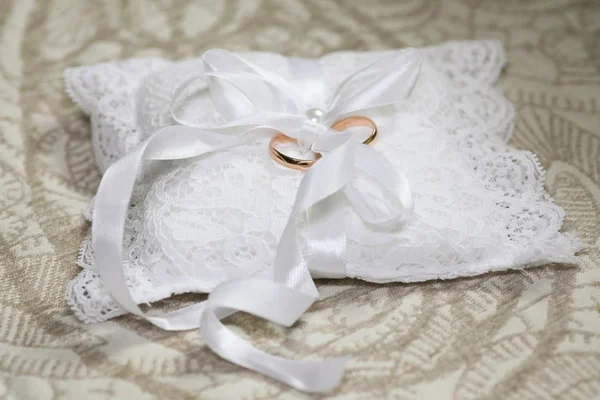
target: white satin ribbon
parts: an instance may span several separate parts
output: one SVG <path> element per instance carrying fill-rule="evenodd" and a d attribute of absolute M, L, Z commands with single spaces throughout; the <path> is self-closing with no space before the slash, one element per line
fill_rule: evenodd
<path fill-rule="evenodd" d="M 345 264 L 345 233 L 340 202 L 342 192 L 363 220 L 369 223 L 387 225 L 405 221 L 412 211 L 412 198 L 407 180 L 378 152 L 353 140 L 347 132 L 335 132 L 326 125 L 312 122 L 304 115 L 307 107 L 291 85 L 282 78 L 224 50 L 210 50 L 203 55 L 207 71 L 183 83 L 174 94 L 172 109 L 188 87 L 197 79 L 208 78 L 215 108 L 229 121 L 224 124 L 194 124 L 172 115 L 182 125 L 162 128 L 109 168 L 102 178 L 95 201 L 92 231 L 96 267 L 107 290 L 121 307 L 166 330 L 186 330 L 200 327 L 206 344 L 220 356 L 234 363 L 262 373 L 300 390 L 311 392 L 325 392 L 339 384 L 347 358 L 316 362 L 287 360 L 261 352 L 238 337 L 220 322 L 220 318 L 237 311 L 244 311 L 286 326 L 291 326 L 319 296 L 308 269 L 314 270 L 318 276 L 327 276 L 333 266 L 333 276 L 339 276 Z M 171 160 L 195 157 L 238 145 L 280 131 L 321 153 L 323 157 L 306 172 L 300 184 L 292 211 L 277 248 L 273 280 L 250 278 L 228 281 L 216 287 L 205 302 L 156 317 L 146 316 L 132 297 L 127 286 L 121 261 L 124 223 L 137 174 L 144 160 Z M 339 86 L 323 122 L 329 124 L 343 115 L 400 101 L 410 94 L 420 70 L 421 57 L 416 50 L 410 49 L 393 53 L 354 73 Z M 355 173 L 365 174 L 395 201 L 391 208 L 350 186 Z M 301 256 L 296 240 L 296 217 L 310 210 L 309 254 L 306 260 Z M 311 69 L 310 63 L 297 63 L 296 69 Z M 316 76 L 314 71 L 307 71 L 308 75 Z"/>

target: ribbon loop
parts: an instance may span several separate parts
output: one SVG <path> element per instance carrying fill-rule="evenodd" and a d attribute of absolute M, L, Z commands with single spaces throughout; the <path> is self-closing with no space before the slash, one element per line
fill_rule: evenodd
<path fill-rule="evenodd" d="M 300 98 L 290 84 L 278 75 L 262 68 L 227 51 L 219 49 L 213 49 L 204 53 L 203 60 L 206 71 L 184 81 L 175 91 L 171 104 L 171 114 L 176 121 L 182 125 L 193 126 L 189 122 L 179 119 L 173 112 L 173 106 L 187 89 L 195 82 L 203 78 L 208 79 L 208 86 L 213 104 L 220 115 L 230 122 L 256 112 L 270 112 L 296 115 L 300 113 L 304 107 Z"/>
<path fill-rule="evenodd" d="M 389 199 L 390 204 L 386 204 L 385 198 L 374 201 L 374 197 L 361 192 L 350 186 L 345 187 L 344 192 L 349 199 L 354 209 L 364 221 L 375 225 L 388 226 L 402 223 L 408 219 L 413 212 L 414 204 L 409 183 L 405 176 L 397 171 L 393 165 L 384 157 L 371 147 L 355 144 L 355 152 L 356 156 L 355 167 L 367 176 L 369 180 L 378 184 L 383 191 L 382 195 Z"/>
<path fill-rule="evenodd" d="M 419 75 L 423 59 L 419 51 L 415 49 L 410 48 L 399 51 L 395 51 L 377 60 L 360 70 L 352 74 L 339 85 L 334 95 L 332 105 L 327 113 L 326 120 L 331 123 L 339 116 L 371 108 L 383 106 L 401 101 L 408 97 L 412 90 Z"/>
<path fill-rule="evenodd" d="M 219 49 L 212 49 L 204 53 L 203 59 L 208 71 L 221 72 L 245 72 L 255 76 L 260 79 L 270 86 L 273 91 L 282 99 L 286 101 L 285 104 L 279 105 L 281 112 L 295 113 L 302 104 L 301 98 L 297 93 L 293 86 L 279 75 L 271 71 L 265 69 L 253 63 L 225 50 Z M 265 94 L 260 92 L 258 87 L 250 87 L 249 95 L 264 96 Z M 217 96 L 223 94 L 216 92 Z"/>

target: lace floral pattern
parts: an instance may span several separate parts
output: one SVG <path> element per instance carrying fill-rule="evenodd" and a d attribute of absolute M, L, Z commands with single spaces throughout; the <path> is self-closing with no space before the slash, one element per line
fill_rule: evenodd
<path fill-rule="evenodd" d="M 92 137 L 95 160 L 103 173 L 112 163 L 121 157 L 141 140 L 140 132 L 142 132 L 136 121 L 135 110 L 135 96 L 142 79 L 155 71 L 165 69 L 171 62 L 154 58 L 135 59 L 114 63 L 107 63 L 94 66 L 69 69 L 65 70 L 65 84 L 66 90 L 70 97 L 82 110 L 90 115 L 93 133 Z"/>
<path fill-rule="evenodd" d="M 494 86 L 505 60 L 500 44 L 494 41 L 454 42 L 423 49 L 427 61 L 409 101 L 368 113 L 377 124 L 382 137 L 375 147 L 409 178 L 415 199 L 415 214 L 406 225 L 384 229 L 367 225 L 346 204 L 346 224 L 348 233 L 347 275 L 374 282 L 406 282 L 482 274 L 488 271 L 519 268 L 551 262 L 576 262 L 577 240 L 559 232 L 564 213 L 543 190 L 544 173 L 534 154 L 507 146 L 514 124 L 514 108 Z M 276 166 L 267 156 L 267 138 L 226 151 L 189 160 L 170 162 L 149 162 L 135 190 L 126 223 L 123 260 L 128 284 L 135 300 L 140 303 L 156 301 L 177 293 L 193 291 L 206 292 L 225 280 L 248 275 L 270 275 L 277 244 L 293 203 L 302 174 Z M 154 59 L 139 59 L 66 71 L 67 90 L 81 108 L 92 115 L 94 150 L 101 171 L 159 128 L 174 123 L 167 110 L 176 85 L 202 70 L 200 59 L 176 63 Z M 68 288 L 68 300 L 79 317 L 86 322 L 102 321 L 124 313 L 107 294 L 95 269 L 89 235 L 83 243 L 78 264 L 84 269 Z M 319 59 L 329 94 L 347 75 L 385 53 L 342 53 L 333 53 Z M 200 82 L 179 111 L 198 122 L 219 120 Z M 246 58 L 289 79 L 291 74 L 285 57 L 267 53 L 245 53 Z"/>

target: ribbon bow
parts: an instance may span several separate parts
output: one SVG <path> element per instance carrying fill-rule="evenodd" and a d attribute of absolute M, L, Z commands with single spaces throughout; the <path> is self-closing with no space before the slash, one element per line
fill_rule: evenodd
<path fill-rule="evenodd" d="M 259 351 L 240 338 L 222 324 L 220 319 L 237 311 L 244 311 L 286 326 L 291 326 L 319 296 L 309 271 L 318 277 L 344 277 L 346 240 L 341 202 L 344 194 L 364 222 L 382 225 L 398 223 L 407 219 L 412 211 L 412 196 L 406 179 L 378 152 L 353 140 L 348 132 L 335 132 L 327 126 L 340 117 L 401 101 L 409 96 L 419 74 L 422 58 L 417 50 L 405 49 L 385 56 L 346 78 L 332 96 L 331 104 L 320 120 L 315 119 L 303 97 L 317 93 L 323 88 L 318 62 L 305 59 L 290 59 L 290 66 L 297 81 L 294 85 L 277 75 L 224 50 L 209 50 L 203 55 L 206 71 L 186 81 L 175 91 L 171 105 L 171 115 L 180 124 L 161 128 L 105 171 L 96 196 L 92 234 L 96 268 L 107 290 L 121 307 L 166 330 L 186 330 L 200 327 L 205 343 L 220 356 L 234 363 L 267 375 L 300 390 L 311 392 L 325 392 L 339 384 L 347 357 L 317 362 L 288 360 Z M 294 205 L 276 252 L 273 280 L 247 278 L 228 281 L 216 287 L 206 301 L 157 317 L 146 316 L 133 299 L 127 286 L 121 261 L 124 223 L 135 180 L 143 160 L 171 160 L 189 158 L 233 147 L 278 131 L 296 139 L 303 145 L 324 155 L 305 174 L 299 186 Z M 195 124 L 178 117 L 174 111 L 178 100 L 194 81 L 207 77 L 213 104 L 226 122 L 222 124 Z M 364 174 L 393 200 L 390 206 L 352 187 L 350 183 L 356 173 Z M 310 211 L 312 216 L 309 231 L 308 257 L 301 257 L 296 241 L 296 221 L 299 214 Z"/>

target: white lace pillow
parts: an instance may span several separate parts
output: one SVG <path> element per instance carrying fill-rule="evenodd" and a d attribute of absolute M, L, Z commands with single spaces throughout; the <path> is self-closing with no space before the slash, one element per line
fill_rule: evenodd
<path fill-rule="evenodd" d="M 544 173 L 534 154 L 507 146 L 515 118 L 511 105 L 494 86 L 505 59 L 498 41 L 451 43 L 422 49 L 426 59 L 412 95 L 404 102 L 364 113 L 376 123 L 381 136 L 375 148 L 409 179 L 415 202 L 414 214 L 406 225 L 384 228 L 366 225 L 346 203 L 345 210 L 347 236 L 346 275 L 374 282 L 404 282 L 475 275 L 490 271 L 532 266 L 552 262 L 576 262 L 577 240 L 560 232 L 564 211 L 553 203 L 543 189 Z M 208 292 L 225 280 L 249 275 L 270 276 L 277 244 L 290 212 L 303 173 L 277 166 L 267 155 L 267 138 L 216 153 L 182 161 L 148 162 L 135 188 L 126 222 L 123 259 L 128 287 L 138 304 L 155 301 L 183 292 Z M 174 123 L 168 110 L 175 87 L 204 68 L 200 59 L 176 62 L 159 59 L 133 59 L 127 61 L 70 69 L 65 74 L 67 91 L 80 108 L 91 115 L 94 152 L 99 168 L 103 171 L 156 130 Z M 104 289 L 96 269 L 89 235 L 82 246 L 79 264 L 84 270 L 69 284 L 68 299 L 75 313 L 85 322 L 102 321 L 124 313 Z M 386 53 L 343 53 L 332 53 L 319 59 L 326 89 L 322 99 L 296 82 L 296 89 L 317 106 L 328 102 L 332 91 L 346 76 Z M 199 91 L 187 101 L 181 112 L 197 122 L 220 121 L 208 96 Z M 244 53 L 243 57 L 294 82 L 294 72 L 284 56 L 267 53 Z M 300 223 L 301 227 L 309 223 L 310 213 Z"/>

